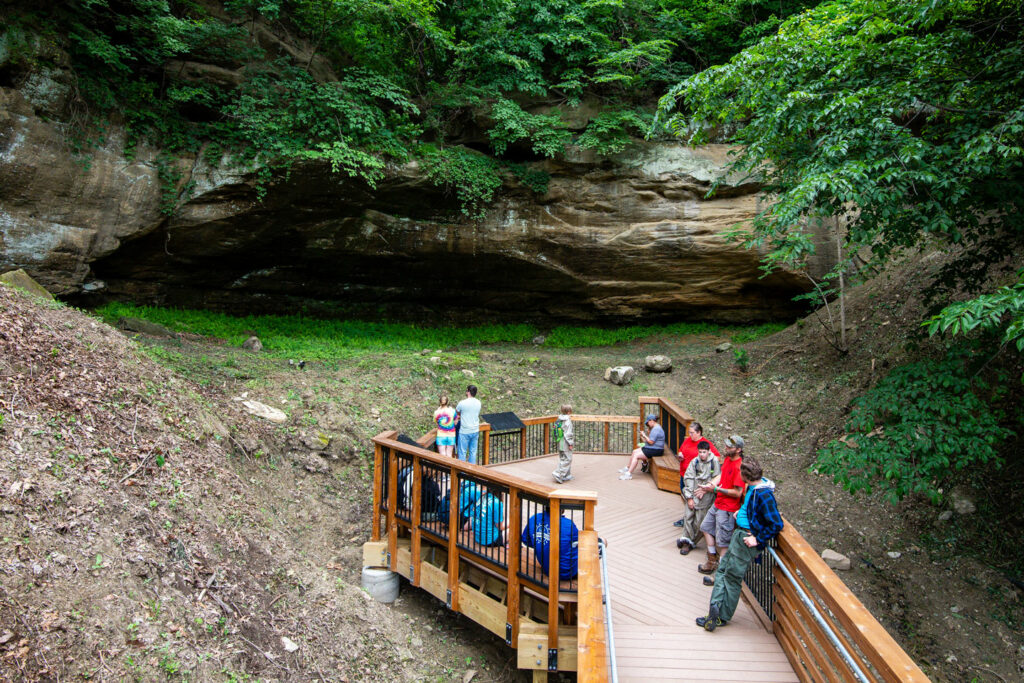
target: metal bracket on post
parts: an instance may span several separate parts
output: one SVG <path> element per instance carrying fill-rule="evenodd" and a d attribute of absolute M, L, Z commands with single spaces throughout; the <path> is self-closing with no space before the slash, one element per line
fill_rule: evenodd
<path fill-rule="evenodd" d="M 409 579 L 411 582 L 414 581 L 415 575 L 415 569 L 413 564 L 409 564 Z"/>
<path fill-rule="evenodd" d="M 390 569 L 391 567 L 391 553 L 387 551 L 386 556 L 386 563 L 388 568 Z"/>
<path fill-rule="evenodd" d="M 548 664 L 547 668 L 549 672 L 553 672 L 558 670 L 558 662 L 557 664 L 558 653 L 557 649 L 548 649 Z"/>
<path fill-rule="evenodd" d="M 452 607 L 452 592 L 449 588 L 449 590 L 447 590 L 446 599 L 446 607 L 449 609 L 453 608 Z"/>
<path fill-rule="evenodd" d="M 512 624 L 507 622 L 505 630 L 505 639 L 506 645 L 512 646 Z"/>

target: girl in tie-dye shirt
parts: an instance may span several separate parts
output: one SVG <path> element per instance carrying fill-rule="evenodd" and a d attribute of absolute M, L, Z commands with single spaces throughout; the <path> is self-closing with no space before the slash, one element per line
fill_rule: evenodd
<path fill-rule="evenodd" d="M 449 406 L 449 400 L 447 396 L 441 396 L 438 409 L 434 412 L 434 419 L 437 427 L 436 442 L 438 452 L 442 455 L 452 457 L 455 443 L 455 418 L 456 414 L 455 409 Z"/>

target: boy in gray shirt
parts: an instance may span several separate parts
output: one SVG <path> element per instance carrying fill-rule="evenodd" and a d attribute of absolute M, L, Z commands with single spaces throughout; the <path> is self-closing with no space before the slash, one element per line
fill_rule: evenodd
<path fill-rule="evenodd" d="M 712 455 L 710 443 L 704 439 L 697 444 L 698 456 L 691 461 L 684 474 L 682 482 L 682 495 L 686 503 L 683 519 L 682 536 L 676 541 L 681 555 L 686 555 L 695 547 L 695 543 L 701 538 L 700 526 L 716 498 L 699 487 L 711 481 L 721 474 L 721 466 L 717 459 Z"/>

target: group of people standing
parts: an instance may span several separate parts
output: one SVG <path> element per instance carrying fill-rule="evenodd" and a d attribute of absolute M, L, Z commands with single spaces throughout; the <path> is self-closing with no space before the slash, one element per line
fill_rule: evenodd
<path fill-rule="evenodd" d="M 784 526 L 774 496 L 775 483 L 763 476 L 763 469 L 757 458 L 744 454 L 745 440 L 736 433 L 725 440 L 723 455 L 703 433 L 702 424 L 692 421 L 678 450 L 681 495 L 683 502 L 683 516 L 673 524 L 682 530 L 676 544 L 682 556 L 692 552 L 703 538 L 706 544 L 706 560 L 696 568 L 704 576 L 703 584 L 713 587 L 707 616 L 696 618 L 696 624 L 709 632 L 729 622 L 736 611 L 746 570 Z M 436 443 L 440 454 L 450 456 L 455 447 L 458 459 L 476 464 L 481 405 L 475 385 L 468 385 L 465 398 L 452 408 L 444 395 L 434 416 L 437 427 Z M 504 510 L 500 502 L 490 505 L 486 491 L 480 495 L 460 490 L 460 499 L 476 509 L 462 520 L 466 531 L 472 531 L 482 546 L 505 544 Z M 666 435 L 655 414 L 648 414 L 639 436 L 642 442 L 632 453 L 628 464 L 619 470 L 619 480 L 631 480 L 637 470 L 647 471 L 651 459 L 665 454 Z M 551 474 L 559 485 L 572 479 L 571 470 L 574 441 L 571 406 L 563 405 L 553 428 L 559 456 L 558 468 Z M 521 535 L 521 543 L 535 549 L 542 563 L 546 561 L 546 547 L 540 548 L 550 533 L 550 519 L 530 520 Z M 566 555 L 572 559 L 559 573 L 575 575 L 577 530 L 572 522 L 563 518 L 562 543 L 567 543 Z"/>
<path fill-rule="evenodd" d="M 706 544 L 707 559 L 696 568 L 704 576 L 703 585 L 714 586 L 707 615 L 697 618 L 696 624 L 711 632 L 732 618 L 739 600 L 743 581 L 749 566 L 784 526 L 774 496 L 775 483 L 763 476 L 762 466 L 757 459 L 744 453 L 745 439 L 735 434 L 726 439 L 723 454 L 705 437 L 700 423 L 693 421 L 688 425 L 687 434 L 678 451 L 681 496 L 683 501 L 683 516 L 673 524 L 682 532 L 676 543 L 681 555 L 686 555 L 696 548 L 702 538 Z M 665 433 L 654 414 L 645 417 L 646 429 L 639 434 L 643 442 L 632 454 L 629 464 L 620 470 L 620 480 L 629 480 L 638 467 L 646 470 L 651 458 L 665 454 Z"/>

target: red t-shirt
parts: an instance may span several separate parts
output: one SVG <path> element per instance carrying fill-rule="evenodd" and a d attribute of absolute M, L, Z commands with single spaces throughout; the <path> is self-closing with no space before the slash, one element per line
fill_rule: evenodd
<path fill-rule="evenodd" d="M 722 459 L 717 449 L 711 441 L 702 437 L 700 440 L 694 441 L 688 435 L 681 444 L 679 450 L 679 454 L 682 459 L 680 463 L 680 477 L 684 476 L 687 468 L 690 463 L 698 454 L 697 444 L 702 440 L 706 440 L 711 446 L 711 450 L 715 457 Z"/>
<path fill-rule="evenodd" d="M 714 505 L 717 509 L 732 512 L 738 511 L 743 501 L 742 489 L 745 485 L 741 478 L 740 469 L 742 459 L 738 458 L 734 460 L 729 458 L 724 458 L 722 466 L 722 474 L 718 486 L 723 489 L 727 489 L 741 487 L 741 496 L 738 498 L 729 497 L 721 493 L 717 493 Z"/>

